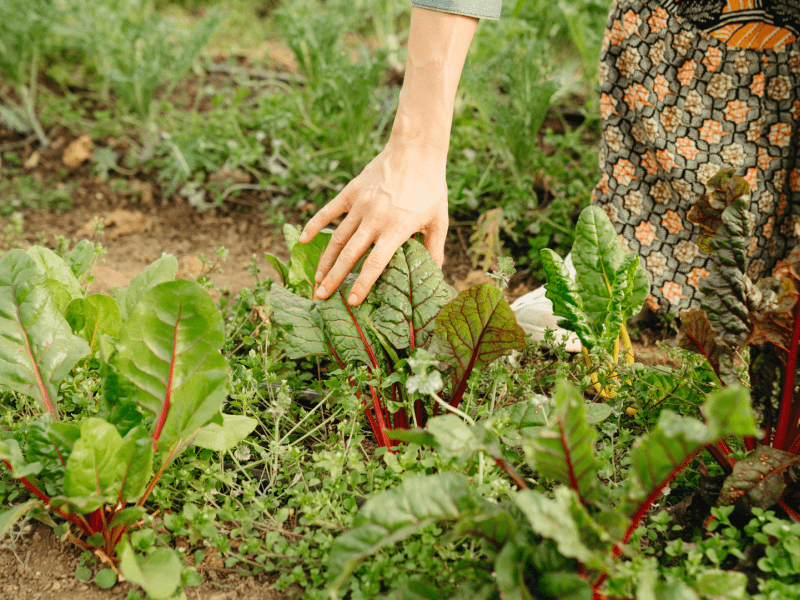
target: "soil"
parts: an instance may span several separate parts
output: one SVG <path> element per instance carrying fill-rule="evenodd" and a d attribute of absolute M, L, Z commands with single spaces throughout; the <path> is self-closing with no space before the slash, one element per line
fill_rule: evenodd
<path fill-rule="evenodd" d="M 118 583 L 113 588 L 106 590 L 101 589 L 91 582 L 86 583 L 75 578 L 75 571 L 80 563 L 82 551 L 68 542 L 61 542 L 53 533 L 52 528 L 37 522 L 31 522 L 12 548 L 0 550 L 0 598 L 20 600 L 122 600 L 134 586 L 127 582 Z M 262 574 L 242 578 L 235 570 L 213 565 L 198 565 L 198 570 L 204 577 L 204 582 L 200 587 L 185 587 L 187 600 L 288 600 L 296 596 L 272 589 L 269 577 Z M 95 573 L 101 567 L 91 565 Z"/>

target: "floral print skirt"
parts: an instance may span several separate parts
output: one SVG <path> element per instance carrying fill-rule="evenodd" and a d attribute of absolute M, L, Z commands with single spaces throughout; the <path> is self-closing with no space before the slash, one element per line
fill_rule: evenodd
<path fill-rule="evenodd" d="M 749 249 L 749 275 L 754 281 L 771 274 L 774 265 L 797 245 L 800 234 L 800 41 L 797 34 L 799 8 L 797 0 L 614 0 L 601 52 L 600 87 L 603 130 L 599 160 L 603 176 L 592 193 L 592 204 L 603 207 L 627 248 L 639 252 L 653 282 L 647 304 L 653 311 L 675 313 L 699 306 L 698 281 L 707 275 L 710 258 L 696 246 L 698 227 L 686 219 L 689 209 L 706 191 L 706 182 L 721 169 L 732 167 L 751 184 L 751 210 L 754 220 Z"/>

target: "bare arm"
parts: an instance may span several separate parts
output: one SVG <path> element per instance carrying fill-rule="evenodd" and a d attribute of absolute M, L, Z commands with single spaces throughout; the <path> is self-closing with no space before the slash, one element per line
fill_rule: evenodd
<path fill-rule="evenodd" d="M 310 220 L 300 237 L 300 243 L 307 243 L 334 218 L 349 213 L 336 230 L 320 260 L 315 279 L 319 286 L 315 295 L 324 300 L 339 287 L 349 272 L 374 243 L 373 249 L 353 287 L 348 302 L 355 306 L 364 299 L 398 248 L 416 232 L 422 232 L 424 244 L 438 265 L 442 266 L 448 223 L 446 168 L 455 97 L 463 66 L 479 19 L 463 15 L 436 11 L 413 6 L 404 81 L 390 138 L 384 150 L 329 203 Z"/>

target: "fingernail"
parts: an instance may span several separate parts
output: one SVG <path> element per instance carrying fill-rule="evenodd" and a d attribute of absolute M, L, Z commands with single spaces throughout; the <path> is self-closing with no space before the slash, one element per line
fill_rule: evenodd
<path fill-rule="evenodd" d="M 318 286 L 316 294 L 318 297 L 325 296 L 326 292 L 325 288 L 323 286 Z"/>
<path fill-rule="evenodd" d="M 356 304 L 358 302 L 358 298 L 356 294 L 355 293 L 351 293 L 348 299 L 348 303 L 352 306 Z"/>

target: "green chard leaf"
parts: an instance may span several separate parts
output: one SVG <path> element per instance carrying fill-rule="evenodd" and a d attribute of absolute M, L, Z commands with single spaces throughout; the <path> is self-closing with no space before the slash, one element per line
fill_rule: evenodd
<path fill-rule="evenodd" d="M 160 450 L 168 450 L 177 442 L 186 443 L 192 435 L 218 415 L 229 390 L 230 378 L 228 363 L 220 353 L 224 338 L 222 317 L 209 294 L 196 282 L 178 280 L 159 284 L 147 292 L 138 303 L 135 312 L 120 330 L 114 364 L 123 376 L 136 386 L 136 399 L 142 408 L 156 416 L 152 435 Z"/>
<path fill-rule="evenodd" d="M 558 325 L 576 332 L 585 347 L 590 348 L 599 344 L 606 346 L 616 340 L 625 320 L 639 312 L 651 288 L 646 270 L 642 266 L 638 254 L 624 249 L 613 225 L 603 210 L 598 207 L 590 206 L 582 211 L 576 229 L 576 238 L 572 250 L 572 257 L 576 272 L 575 281 L 571 280 L 563 261 L 552 251 L 546 248 L 541 251 L 542 261 L 548 281 L 546 297 L 553 302 L 554 314 L 567 320 Z"/>
<path fill-rule="evenodd" d="M 523 443 L 527 455 L 533 458 L 531 466 L 544 476 L 558 481 L 574 490 L 584 502 L 596 499 L 597 475 L 601 465 L 594 455 L 594 441 L 597 434 L 587 421 L 583 401 L 579 391 L 562 379 L 557 381 L 554 396 L 556 403 L 555 410 L 550 413 L 547 426 L 538 429 L 536 435 Z"/>
<path fill-rule="evenodd" d="M 384 548 L 402 540 L 438 521 L 453 521 L 488 508 L 491 504 L 479 497 L 465 476 L 457 473 L 444 473 L 435 475 L 409 478 L 396 487 L 371 498 L 364 504 L 355 518 L 351 529 L 338 537 L 332 545 L 328 559 L 328 579 L 332 582 L 328 589 L 335 591 L 339 589 L 362 560 Z"/>
<path fill-rule="evenodd" d="M 714 393 L 703 407 L 706 423 L 690 417 L 680 417 L 668 409 L 661 412 L 657 426 L 637 440 L 630 451 L 631 467 L 628 478 L 630 505 L 626 512 L 631 515 L 657 497 L 663 489 L 691 460 L 704 446 L 729 435 L 757 435 L 758 431 L 751 413 L 747 391 L 737 385 L 731 385 Z"/>
<path fill-rule="evenodd" d="M 284 224 L 284 234 L 290 253 L 290 261 L 287 268 L 287 282 L 296 289 L 306 291 L 309 297 L 313 291 L 315 282 L 315 275 L 320 258 L 327 246 L 333 233 L 330 229 L 323 229 L 309 242 L 305 244 L 299 243 L 300 229 L 290 224 Z"/>
<path fill-rule="evenodd" d="M 526 346 L 524 331 L 517 323 L 513 313 L 500 291 L 488 282 L 467 289 L 443 307 L 436 320 L 436 326 L 431 348 L 434 354 L 455 368 L 456 386 L 451 402 L 455 406 L 460 400 L 473 369 L 483 369 L 498 358 L 509 354 L 514 350 L 523 350 Z"/>
<path fill-rule="evenodd" d="M 566 557 L 577 559 L 589 568 L 608 572 L 611 562 L 611 550 L 615 544 L 606 530 L 594 521 L 573 490 L 559 485 L 554 491 L 554 500 L 535 490 L 523 490 L 516 495 L 514 501 L 526 516 L 533 530 L 540 535 L 556 542 L 559 552 Z"/>
<path fill-rule="evenodd" d="M 445 283 L 443 275 L 424 246 L 415 240 L 411 239 L 395 253 L 376 285 L 376 295 L 379 306 L 371 318 L 374 325 L 397 349 L 416 348 L 425 347 L 434 332 L 436 317 L 444 306 L 455 295 L 453 290 Z"/>
<path fill-rule="evenodd" d="M 11 250 L 0 261 L 0 338 L 3 342 L 0 346 L 0 386 L 37 399 L 48 412 L 57 415 L 56 405 L 58 385 L 78 361 L 86 356 L 90 350 L 86 342 L 73 334 L 69 325 L 59 311 L 56 303 L 46 286 L 46 274 L 38 263 L 21 250 Z"/>
<path fill-rule="evenodd" d="M 166 254 L 149 265 L 140 273 L 136 275 L 128 286 L 117 291 L 115 296 L 123 321 L 127 321 L 133 314 L 138 303 L 145 293 L 157 285 L 174 280 L 178 269 L 178 262 L 174 256 Z"/>
<path fill-rule="evenodd" d="M 89 272 L 94 254 L 94 246 L 89 240 L 83 239 L 70 250 L 63 255 L 64 260 L 71 270 L 76 279 L 80 279 Z"/>
<path fill-rule="evenodd" d="M 45 285 L 55 300 L 58 311 L 63 315 L 70 301 L 83 295 L 79 283 L 70 268 L 65 261 L 51 250 L 40 246 L 34 246 L 27 250 L 27 254 L 39 264 L 45 274 Z"/>
<path fill-rule="evenodd" d="M 119 501 L 128 502 L 138 500 L 144 492 L 152 472 L 152 443 L 146 428 L 141 426 L 131 430 L 125 438 L 121 437 L 114 426 L 101 419 L 88 417 L 81 425 L 81 437 L 75 444 L 67 461 L 64 479 L 64 492 L 69 499 L 94 497 L 101 498 L 105 502 L 113 505 Z"/>
<path fill-rule="evenodd" d="M 10 468 L 13 477 L 18 479 L 24 477 L 29 477 L 33 475 L 37 475 L 42 469 L 42 463 L 38 461 L 30 463 L 28 463 L 24 457 L 17 441 L 13 439 L 0 440 L 0 460 L 6 463 L 6 466 Z"/>
<path fill-rule="evenodd" d="M 88 342 L 92 353 L 96 352 L 99 348 L 101 333 L 112 337 L 116 337 L 122 324 L 122 317 L 117 303 L 112 297 L 102 294 L 95 294 L 84 298 L 77 298 L 71 301 L 66 308 L 65 317 L 75 334 L 80 336 Z"/>
<path fill-rule="evenodd" d="M 296 359 L 313 356 L 322 356 L 333 353 L 325 338 L 322 319 L 315 307 L 315 302 L 293 293 L 275 282 L 270 289 L 270 301 L 274 308 L 273 318 L 276 323 L 286 330 L 286 353 L 289 358 Z"/>

